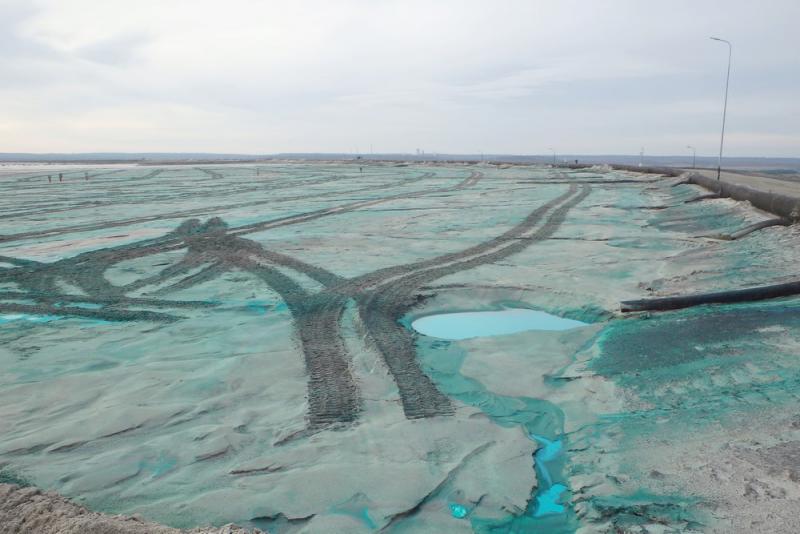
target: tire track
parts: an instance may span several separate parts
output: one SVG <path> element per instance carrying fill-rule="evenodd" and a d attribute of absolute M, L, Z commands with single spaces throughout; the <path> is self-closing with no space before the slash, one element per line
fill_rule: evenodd
<path fill-rule="evenodd" d="M 574 195 L 575 185 L 569 192 L 533 212 L 522 225 L 516 228 L 518 234 L 506 234 L 481 246 L 486 251 L 472 252 L 468 251 L 455 255 L 467 258 L 460 261 L 453 261 L 453 254 L 442 265 L 411 272 L 402 276 L 384 280 L 379 287 L 358 299 L 360 316 L 369 334 L 380 351 L 398 386 L 405 415 L 411 419 L 451 414 L 453 409 L 448 398 L 442 394 L 420 367 L 416 357 L 415 334 L 400 324 L 398 320 L 417 304 L 416 295 L 421 287 L 442 277 L 482 265 L 496 262 L 552 235 L 562 223 L 568 211 L 584 199 L 589 194 L 589 186 L 585 186 L 581 193 Z M 523 237 L 529 228 L 555 206 L 555 209 L 541 228 L 528 237 Z"/>
<path fill-rule="evenodd" d="M 323 217 L 352 211 L 400 199 L 410 199 L 433 194 L 457 191 L 476 184 L 482 177 L 481 173 L 474 172 L 471 176 L 456 185 L 408 193 L 401 193 L 376 199 L 358 201 L 305 213 L 237 227 L 230 232 L 234 235 L 242 235 L 267 230 L 272 228 L 314 220 Z"/>
<path fill-rule="evenodd" d="M 50 229 L 10 234 L 0 235 L 0 243 L 11 242 L 26 239 L 54 236 L 77 232 L 100 230 L 167 219 L 181 218 L 207 214 L 223 210 L 244 208 L 281 202 L 348 194 L 367 191 L 372 191 L 401 186 L 416 182 L 434 176 L 434 173 L 426 173 L 420 176 L 377 186 L 370 186 L 347 191 L 336 191 L 275 199 L 267 199 L 248 202 L 204 207 L 130 218 L 121 220 L 82 224 Z M 274 187 L 269 190 L 295 186 L 298 184 L 286 184 L 282 187 Z M 263 186 L 256 188 L 249 188 L 245 192 L 258 190 L 263 191 Z M 95 204 L 74 209 L 80 209 L 84 207 L 98 207 Z M 51 211 L 69 211 L 69 209 L 59 209 Z M 322 183 L 315 180 L 314 183 Z"/>
<path fill-rule="evenodd" d="M 41 294 L 39 306 L 2 303 L 3 309 L 42 313 L 65 314 L 114 320 L 175 320 L 175 316 L 137 310 L 112 309 L 88 310 L 72 306 L 53 306 L 53 296 L 58 294 L 57 279 L 70 282 L 89 294 L 83 301 L 160 305 L 158 299 L 128 299 L 124 294 L 143 285 L 161 284 L 176 276 L 187 275 L 156 293 L 163 293 L 196 285 L 233 269 L 251 272 L 279 294 L 289 309 L 308 372 L 308 429 L 313 431 L 357 420 L 361 407 L 360 394 L 350 366 L 350 358 L 340 332 L 342 315 L 350 300 L 356 301 L 360 316 L 398 386 L 404 411 L 408 419 L 452 414 L 453 409 L 449 399 L 441 393 L 420 367 L 416 359 L 414 334 L 399 324 L 398 320 L 417 303 L 416 295 L 421 287 L 441 277 L 502 259 L 552 235 L 563 221 L 568 211 L 590 193 L 588 185 L 577 194 L 575 184 L 565 193 L 531 212 L 524 220 L 498 237 L 457 252 L 410 264 L 386 268 L 349 280 L 281 253 L 265 250 L 258 243 L 239 237 L 249 233 L 351 211 L 398 199 L 455 191 L 475 185 L 481 177 L 480 172 L 453 186 L 399 194 L 377 199 L 353 202 L 322 210 L 231 229 L 218 217 L 203 224 L 195 220 L 185 221 L 173 232 L 161 238 L 83 254 L 51 264 L 10 259 L 18 266 L 0 273 L 0 279 L 12 279 L 26 291 L 12 293 L 15 298 L 34 298 Z M 187 254 L 180 262 L 141 282 L 121 287 L 114 286 L 102 277 L 106 269 L 121 261 L 187 247 Z M 312 295 L 276 266 L 286 267 L 309 276 L 327 288 Z M 202 266 L 203 270 L 190 275 L 192 270 Z"/>
<path fill-rule="evenodd" d="M 360 316 L 398 386 L 405 414 L 409 419 L 451 414 L 452 408 L 449 399 L 440 392 L 419 366 L 416 355 L 414 334 L 399 324 L 399 319 L 417 303 L 415 296 L 420 287 L 444 276 L 500 260 L 552 235 L 562 223 L 568 211 L 584 199 L 591 191 L 587 184 L 576 196 L 577 186 L 572 185 L 567 192 L 535 210 L 516 226 L 496 238 L 455 253 L 446 254 L 426 261 L 383 269 L 333 286 L 313 298 L 312 322 L 299 325 L 301 330 L 309 329 L 311 339 L 341 339 L 339 333 L 341 317 L 349 300 L 356 299 Z M 308 359 L 324 361 L 333 356 L 338 362 L 346 357 L 338 351 L 344 349 L 342 344 L 306 355 Z M 279 258 L 273 260 L 312 277 L 316 268 L 309 269 L 304 265 L 291 265 Z M 331 419 L 331 413 L 325 413 L 327 423 L 350 421 L 349 412 L 340 419 Z M 551 214 L 539 229 L 535 230 L 537 223 L 552 210 Z M 326 285 L 331 281 L 316 277 L 318 281 Z"/>

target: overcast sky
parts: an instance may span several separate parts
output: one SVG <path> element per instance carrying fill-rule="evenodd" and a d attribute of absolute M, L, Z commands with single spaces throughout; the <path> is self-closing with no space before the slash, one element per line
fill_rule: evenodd
<path fill-rule="evenodd" d="M 729 155 L 800 156 L 800 1 L 568 0 L 318 0 L 0 0 L 0 152 L 189 151 L 254 153 L 301 152 L 413 152 L 417 147 L 431 152 L 543 154 L 551 147 L 562 153 L 636 154 L 643 145 L 647 154 L 687 154 L 686 144 L 696 145 L 699 154 L 714 154 L 718 148 L 728 47 L 707 37 L 717 34 L 734 42 L 726 151 Z"/>

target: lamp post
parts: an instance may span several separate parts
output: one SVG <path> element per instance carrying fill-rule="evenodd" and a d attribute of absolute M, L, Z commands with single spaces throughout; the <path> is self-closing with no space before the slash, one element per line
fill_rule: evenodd
<path fill-rule="evenodd" d="M 721 168 L 721 160 L 723 152 L 724 137 L 726 117 L 728 94 L 728 90 L 730 74 L 732 51 L 732 44 L 727 40 L 712 36 L 710 39 L 721 42 L 726 43 L 729 49 L 728 65 L 727 70 L 725 91 L 723 113 L 721 136 L 718 160 L 717 179 L 720 180 Z"/>
<path fill-rule="evenodd" d="M 553 154 L 553 163 L 554 167 L 557 163 L 556 160 L 556 152 L 554 148 L 549 148 L 550 152 L 551 150 Z"/>
<path fill-rule="evenodd" d="M 696 166 L 696 151 L 695 147 L 692 146 L 688 144 L 686 148 L 692 150 L 693 154 L 692 161 L 692 168 L 694 169 Z"/>

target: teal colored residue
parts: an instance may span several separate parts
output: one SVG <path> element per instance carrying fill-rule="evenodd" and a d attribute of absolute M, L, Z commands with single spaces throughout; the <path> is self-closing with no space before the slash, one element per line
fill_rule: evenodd
<path fill-rule="evenodd" d="M 594 356 L 586 367 L 613 382 L 622 395 L 629 395 L 636 400 L 628 410 L 600 415 L 595 423 L 570 434 L 571 441 L 584 458 L 604 454 L 613 455 L 614 472 L 609 475 L 624 481 L 615 483 L 615 490 L 601 495 L 594 495 L 584 501 L 591 514 L 608 519 L 611 524 L 609 530 L 628 531 L 648 523 L 670 525 L 674 531 L 704 531 L 700 523 L 712 520 L 691 496 L 678 494 L 663 494 L 660 469 L 651 474 L 641 470 L 641 446 L 648 442 L 687 448 L 686 435 L 701 445 L 709 428 L 735 428 L 743 421 L 758 421 L 777 406 L 793 406 L 800 383 L 796 346 L 800 324 L 800 299 L 792 299 L 731 305 L 705 306 L 612 321 L 598 337 Z M 593 473 L 598 465 L 591 463 L 570 465 L 574 473 Z"/>
<path fill-rule="evenodd" d="M 530 436 L 542 445 L 534 454 L 536 470 L 540 486 L 535 497 L 535 507 L 533 511 L 533 517 L 541 517 L 554 514 L 561 514 L 565 512 L 565 506 L 560 502 L 562 494 L 567 491 L 568 487 L 561 483 L 554 483 L 550 470 L 561 466 L 557 463 L 562 460 L 563 444 L 560 439 L 551 440 L 537 435 Z"/>
<path fill-rule="evenodd" d="M 32 486 L 33 484 L 27 479 L 23 476 L 5 467 L 0 469 L 0 484 L 14 484 L 23 487 Z"/>
<path fill-rule="evenodd" d="M 537 460 L 545 462 L 551 461 L 557 458 L 563 452 L 563 446 L 561 440 L 547 440 L 546 438 L 536 435 L 532 435 L 531 437 L 540 443 L 545 445 L 537 451 L 536 456 Z"/>
<path fill-rule="evenodd" d="M 527 309 L 504 309 L 499 311 L 461 312 L 425 316 L 413 321 L 411 325 L 413 329 L 422 334 L 442 339 L 457 340 L 480 337 L 510 334 L 532 330 L 555 331 L 561 331 L 587 325 L 583 322 L 556 316 L 542 311 Z"/>
<path fill-rule="evenodd" d="M 362 521 L 368 528 L 373 529 L 377 529 L 377 525 L 371 517 L 367 508 L 364 508 L 359 515 L 359 516 Z"/>
<path fill-rule="evenodd" d="M 541 486 L 546 489 L 553 485 L 553 481 L 547 466 L 547 462 L 552 462 L 560 458 L 563 448 L 561 440 L 549 440 L 540 436 L 534 435 L 530 437 L 544 446 L 537 450 L 534 456 L 536 461 L 535 466 L 538 472 Z"/>
<path fill-rule="evenodd" d="M 454 518 L 461 519 L 465 518 L 468 515 L 469 511 L 466 507 L 460 504 L 455 503 L 451 503 L 449 506 L 451 514 Z"/>
<path fill-rule="evenodd" d="M 375 504 L 367 497 L 362 493 L 357 493 L 353 497 L 330 508 L 330 513 L 345 515 L 353 518 L 360 522 L 370 530 L 376 530 L 378 526 L 369 513 L 369 507 Z"/>
<path fill-rule="evenodd" d="M 563 473 L 565 462 L 563 435 L 564 414 L 556 405 L 543 399 L 497 395 L 490 391 L 479 381 L 461 374 L 460 370 L 466 354 L 462 348 L 449 341 L 419 337 L 417 353 L 427 373 L 446 395 L 479 409 L 495 423 L 504 427 L 519 427 L 543 446 L 537 451 L 541 456 L 535 462 L 535 476 L 533 469 L 530 476 L 540 481 L 539 487 L 532 496 L 527 510 L 517 516 L 511 515 L 504 519 L 481 517 L 476 510 L 467 509 L 464 518 L 468 516 L 472 530 L 476 532 L 496 533 L 533 534 L 545 532 L 549 534 L 566 534 L 575 532 L 577 521 L 575 514 L 567 505 L 569 499 L 563 494 L 568 493 L 566 477 Z M 562 512 L 537 515 L 540 496 L 545 503 L 552 502 L 563 507 Z M 448 503 L 448 510 L 452 514 L 461 510 L 452 506 L 465 506 L 457 503 Z M 546 504 L 542 510 L 552 510 L 551 506 Z M 557 493 L 556 497 L 549 499 L 550 493 Z"/>
<path fill-rule="evenodd" d="M 261 314 L 265 314 L 271 303 L 267 301 L 255 300 L 247 302 L 246 307 L 249 311 L 255 312 Z"/>
<path fill-rule="evenodd" d="M 684 527 L 679 531 L 704 532 L 704 525 L 695 518 L 696 506 L 700 503 L 699 499 L 675 495 L 658 495 L 645 490 L 639 490 L 626 495 L 595 496 L 590 499 L 592 506 L 603 514 L 613 518 L 613 529 L 617 532 L 640 531 L 643 519 L 651 523 L 667 525 L 680 525 Z"/>
<path fill-rule="evenodd" d="M 140 461 L 138 466 L 140 470 L 149 472 L 152 474 L 152 478 L 158 478 L 172 470 L 177 466 L 178 459 L 165 453 L 161 453 L 157 459 L 153 461 L 145 460 Z"/>
<path fill-rule="evenodd" d="M 54 321 L 62 318 L 61 316 L 53 315 L 40 315 L 18 314 L 5 314 L 0 316 L 0 324 L 10 323 L 18 321 L 24 321 L 34 323 L 45 323 Z"/>
<path fill-rule="evenodd" d="M 723 384 L 730 388 L 741 389 L 743 395 L 760 381 L 775 383 L 775 377 L 794 379 L 794 374 L 785 373 L 780 364 L 788 364 L 790 356 L 771 344 L 777 334 L 770 329 L 800 328 L 800 303 L 794 302 L 704 307 L 661 314 L 646 320 L 630 319 L 612 322 L 599 338 L 600 355 L 590 363 L 590 368 L 597 373 L 614 379 L 618 384 L 635 389 L 652 401 L 658 401 L 657 395 L 669 394 L 665 388 L 675 385 L 696 390 L 697 395 L 690 395 L 686 390 L 678 399 L 670 395 L 666 399 L 672 407 L 677 401 L 685 403 L 703 399 Z M 763 369 L 763 377 L 756 376 L 744 382 L 742 387 L 735 377 L 742 373 L 752 374 L 754 369 Z M 773 355 L 770 360 L 752 356 L 768 352 Z M 788 371 L 793 371 L 793 366 L 786 365 Z M 731 390 L 722 397 L 731 397 Z"/>

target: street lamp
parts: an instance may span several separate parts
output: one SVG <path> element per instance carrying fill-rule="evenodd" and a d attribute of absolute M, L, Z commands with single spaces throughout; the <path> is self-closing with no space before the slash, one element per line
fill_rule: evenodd
<path fill-rule="evenodd" d="M 712 36 L 710 39 L 725 43 L 729 46 L 729 52 L 724 101 L 722 126 L 719 155 L 718 160 L 717 179 L 720 180 L 721 168 L 721 161 L 723 150 L 724 137 L 726 117 L 728 94 L 728 89 L 730 74 L 732 50 L 732 44 L 727 40 Z"/>
<path fill-rule="evenodd" d="M 696 151 L 695 147 L 692 146 L 688 144 L 686 148 L 692 150 L 693 154 L 692 163 L 692 168 L 694 169 L 696 165 Z"/>
<path fill-rule="evenodd" d="M 554 148 L 548 148 L 548 150 L 552 151 L 553 155 L 553 163 L 554 167 L 557 163 L 556 160 L 556 152 Z"/>

